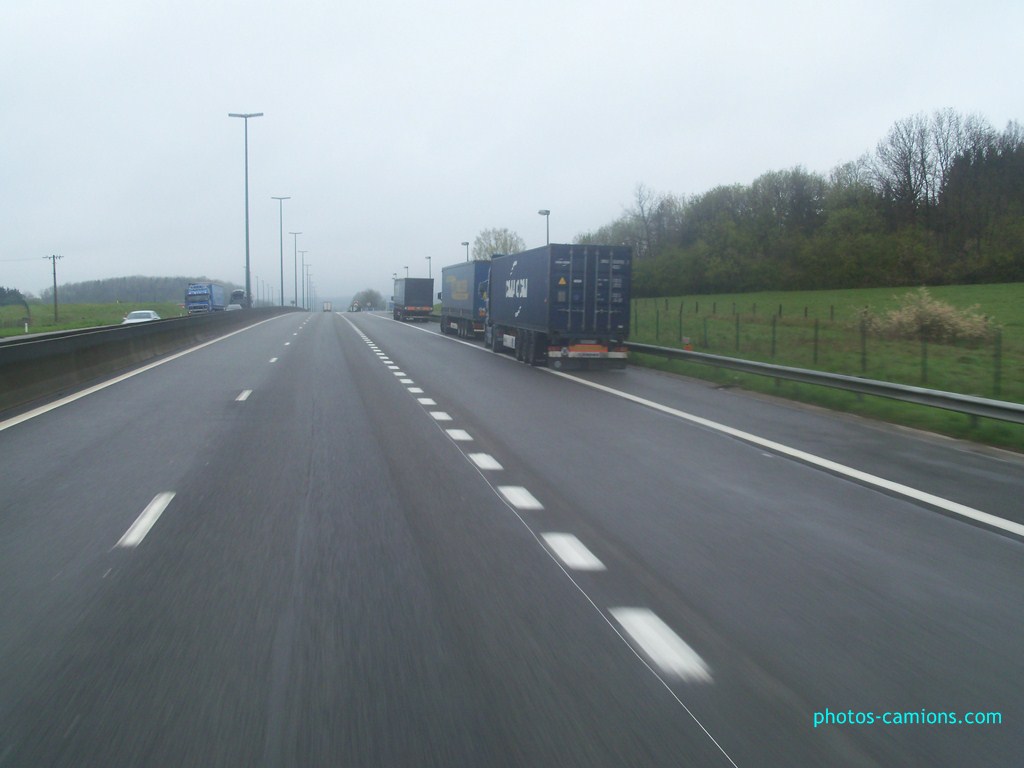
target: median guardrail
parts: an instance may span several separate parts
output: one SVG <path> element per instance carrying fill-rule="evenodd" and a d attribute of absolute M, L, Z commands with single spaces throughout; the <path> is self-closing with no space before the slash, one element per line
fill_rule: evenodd
<path fill-rule="evenodd" d="M 718 367 L 745 373 L 827 387 L 953 411 L 968 415 L 1024 424 L 1024 404 L 1015 403 L 851 376 L 726 357 L 693 351 L 632 342 L 627 342 L 626 346 L 630 351 L 678 360 Z"/>

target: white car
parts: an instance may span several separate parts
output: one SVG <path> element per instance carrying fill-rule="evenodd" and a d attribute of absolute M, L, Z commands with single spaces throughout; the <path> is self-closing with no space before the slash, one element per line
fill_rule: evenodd
<path fill-rule="evenodd" d="M 121 324 L 134 324 L 147 322 L 161 319 L 159 315 L 154 311 L 150 310 L 138 310 L 130 312 L 123 320 Z"/>

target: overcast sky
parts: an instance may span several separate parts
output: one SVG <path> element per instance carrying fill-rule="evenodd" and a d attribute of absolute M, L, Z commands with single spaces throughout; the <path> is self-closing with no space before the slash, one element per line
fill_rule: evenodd
<path fill-rule="evenodd" d="M 132 275 L 198 275 L 245 284 L 244 123 L 229 112 L 264 112 L 249 122 L 250 259 L 253 274 L 280 294 L 279 207 L 271 196 L 291 196 L 284 204 L 285 296 L 293 296 L 294 230 L 320 296 L 344 299 L 367 286 L 390 296 L 392 272 L 420 276 L 465 258 L 464 242 L 488 227 L 508 227 L 533 247 L 545 243 L 543 208 L 550 209 L 551 240 L 565 243 L 620 216 L 640 183 L 657 192 L 694 195 L 724 184 L 749 183 L 764 172 L 800 166 L 820 173 L 872 151 L 896 120 L 944 108 L 985 117 L 997 130 L 1024 117 L 1024 4 L 1020 0 L 960 2 L 737 0 L 468 0 L 339 2 L 184 0 L 3 0 L 0 8 L 0 285 L 37 293 L 51 284 L 49 254 L 59 254 L 58 283 Z"/>

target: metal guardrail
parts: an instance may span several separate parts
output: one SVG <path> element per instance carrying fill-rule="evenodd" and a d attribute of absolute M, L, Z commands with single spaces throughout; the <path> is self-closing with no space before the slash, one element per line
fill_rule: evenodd
<path fill-rule="evenodd" d="M 631 342 L 625 344 L 630 351 L 723 368 L 751 374 L 833 388 L 953 411 L 968 415 L 1024 424 L 1024 404 L 965 395 L 857 377 L 732 358 L 692 351 Z"/>

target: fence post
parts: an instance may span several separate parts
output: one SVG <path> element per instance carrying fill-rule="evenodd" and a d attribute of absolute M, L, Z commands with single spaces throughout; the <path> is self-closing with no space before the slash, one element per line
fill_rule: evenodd
<path fill-rule="evenodd" d="M 681 346 L 683 343 L 683 320 L 684 302 L 681 298 L 680 303 L 678 318 L 678 335 L 679 339 L 678 342 Z"/>
<path fill-rule="evenodd" d="M 816 317 L 814 325 L 813 356 L 813 365 L 818 365 L 819 328 L 819 321 Z"/>
<path fill-rule="evenodd" d="M 740 318 L 737 313 L 735 316 L 735 348 L 736 352 L 739 352 L 740 346 Z"/>
<path fill-rule="evenodd" d="M 993 389 L 995 398 L 1001 397 L 1002 338 L 1001 329 L 996 329 L 994 343 L 994 376 Z"/>
<path fill-rule="evenodd" d="M 655 309 L 656 343 L 660 341 L 660 314 L 659 309 L 656 303 L 654 309 Z"/>
<path fill-rule="evenodd" d="M 777 319 L 773 314 L 771 322 L 771 358 L 774 359 L 776 354 L 776 333 Z"/>
<path fill-rule="evenodd" d="M 860 324 L 861 346 L 861 368 L 862 374 L 866 374 L 867 364 L 867 352 L 866 345 L 867 325 L 866 318 L 862 316 Z"/>
<path fill-rule="evenodd" d="M 921 343 L 921 383 L 926 385 L 928 377 L 928 348 L 926 335 L 922 330 L 920 339 Z"/>
<path fill-rule="evenodd" d="M 703 319 L 703 335 L 704 347 L 707 348 L 709 347 L 708 334 L 708 318 L 705 316 Z"/>

